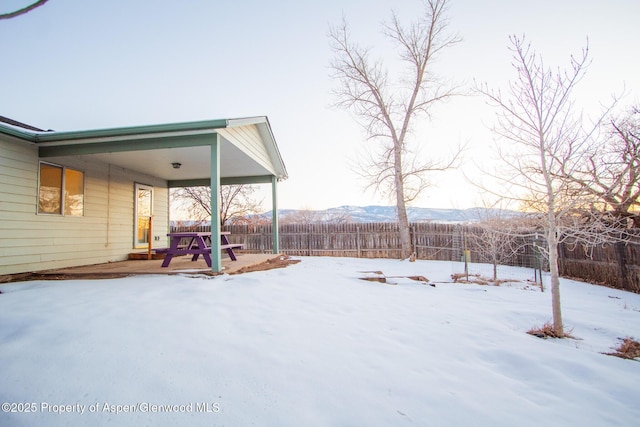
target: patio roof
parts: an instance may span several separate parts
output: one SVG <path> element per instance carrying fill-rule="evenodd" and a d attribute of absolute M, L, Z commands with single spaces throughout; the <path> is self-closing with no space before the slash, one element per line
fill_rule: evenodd
<path fill-rule="evenodd" d="M 217 134 L 220 138 L 220 174 L 221 184 L 271 182 L 273 177 L 280 181 L 288 177 L 285 167 L 277 146 L 267 116 L 142 126 L 78 131 L 36 131 L 0 123 L 0 132 L 34 143 L 39 147 L 40 158 L 74 156 L 92 159 L 148 174 L 168 181 L 170 186 L 210 185 L 211 159 L 210 150 L 212 138 Z M 174 168 L 173 163 L 179 163 L 181 168 Z"/>

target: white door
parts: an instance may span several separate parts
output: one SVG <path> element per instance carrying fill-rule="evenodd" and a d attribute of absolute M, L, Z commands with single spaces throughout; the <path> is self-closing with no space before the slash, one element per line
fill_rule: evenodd
<path fill-rule="evenodd" d="M 134 203 L 135 207 L 134 230 L 134 248 L 147 248 L 152 237 L 150 235 L 150 222 L 153 211 L 153 187 L 135 183 L 135 199 Z"/>

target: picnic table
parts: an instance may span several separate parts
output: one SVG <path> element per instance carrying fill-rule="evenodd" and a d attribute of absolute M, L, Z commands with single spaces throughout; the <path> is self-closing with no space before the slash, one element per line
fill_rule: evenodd
<path fill-rule="evenodd" d="M 176 232 L 167 234 L 170 239 L 170 247 L 156 250 L 157 253 L 167 253 L 161 267 L 168 267 L 171 261 L 174 256 L 192 255 L 192 261 L 195 261 L 202 255 L 208 267 L 211 267 L 211 232 Z M 233 250 L 234 248 L 242 248 L 243 244 L 230 244 L 227 237 L 231 232 L 220 232 L 221 244 L 220 249 L 225 250 L 232 261 L 238 260 Z M 188 240 L 188 244 L 180 244 L 183 239 Z"/>

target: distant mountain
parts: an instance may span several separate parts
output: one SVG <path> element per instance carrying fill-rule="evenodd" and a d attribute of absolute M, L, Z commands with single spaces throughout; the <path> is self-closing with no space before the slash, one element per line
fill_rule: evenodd
<path fill-rule="evenodd" d="M 372 222 L 397 222 L 396 208 L 392 206 L 352 206 L 348 205 L 317 211 L 305 211 L 286 209 L 279 211 L 281 220 L 289 215 L 310 218 L 313 222 L 334 221 L 343 217 L 351 222 L 367 223 Z M 502 213 L 497 209 L 474 208 L 466 209 L 448 209 L 408 207 L 407 212 L 410 222 L 465 222 L 474 221 L 494 215 Z M 507 215 L 517 215 L 516 212 L 508 211 Z M 271 211 L 262 215 L 270 217 Z"/>
<path fill-rule="evenodd" d="M 377 222 L 397 222 L 395 206 L 353 206 L 347 205 L 328 209 L 312 211 L 308 210 L 282 209 L 278 211 L 281 220 L 303 223 L 342 222 L 370 223 Z M 449 223 L 472 222 L 492 216 L 515 216 L 520 214 L 514 211 L 503 211 L 496 209 L 477 208 L 463 209 L 448 209 L 408 207 L 407 211 L 410 222 L 426 222 Z M 197 225 L 192 221 L 172 221 L 172 225 Z M 267 221 L 271 219 L 272 212 L 270 211 L 257 215 Z M 208 226 L 207 222 L 197 224 Z"/>

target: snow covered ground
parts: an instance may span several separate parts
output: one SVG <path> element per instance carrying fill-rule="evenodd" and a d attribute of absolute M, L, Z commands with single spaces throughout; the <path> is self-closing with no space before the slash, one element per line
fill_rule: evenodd
<path fill-rule="evenodd" d="M 619 336 L 640 338 L 640 295 L 567 280 L 561 285 L 565 325 L 577 339 L 542 340 L 524 332 L 551 319 L 550 293 L 522 283 L 496 287 L 450 283 L 450 274 L 462 272 L 462 264 L 443 262 L 320 258 L 303 258 L 301 263 L 283 269 L 212 278 L 142 276 L 112 280 L 16 283 L 0 285 L 0 426 L 112 425 L 117 426 L 167 425 L 284 426 L 636 426 L 640 417 L 640 363 L 600 354 L 616 348 Z M 399 277 L 393 285 L 359 280 L 364 271 L 380 270 L 389 276 L 422 275 L 437 283 L 435 287 Z M 517 269 L 512 272 L 517 277 L 529 274 Z"/>

